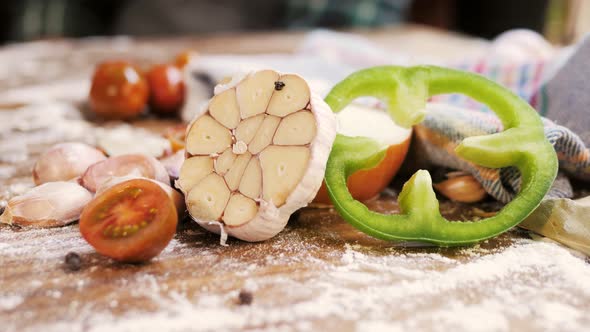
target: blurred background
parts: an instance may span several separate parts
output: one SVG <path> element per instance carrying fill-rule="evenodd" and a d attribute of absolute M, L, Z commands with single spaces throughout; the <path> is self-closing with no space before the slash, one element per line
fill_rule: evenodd
<path fill-rule="evenodd" d="M 539 32 L 554 44 L 567 44 L 578 39 L 590 29 L 590 1 L 579 0 L 400 0 L 261 0 L 102 0 L 1 0 L 0 5 L 0 43 L 67 37 L 78 37 L 104 35 L 169 36 L 241 31 L 292 30 L 325 27 L 339 29 L 391 26 L 406 23 L 416 23 L 491 39 L 504 31 L 515 28 L 526 28 Z"/>

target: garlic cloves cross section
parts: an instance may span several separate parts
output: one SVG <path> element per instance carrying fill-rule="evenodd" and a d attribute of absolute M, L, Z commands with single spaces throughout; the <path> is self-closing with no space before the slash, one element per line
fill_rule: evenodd
<path fill-rule="evenodd" d="M 175 185 L 185 194 L 188 211 L 193 219 L 206 229 L 218 233 L 220 224 L 229 235 L 248 241 L 261 241 L 272 237 L 283 229 L 292 213 L 308 204 L 315 196 L 322 182 L 326 164 L 336 133 L 336 120 L 329 106 L 313 93 L 304 79 L 294 74 L 281 74 L 272 70 L 262 70 L 217 86 L 214 97 L 195 117 L 187 129 L 186 147 L 187 155 Z"/>

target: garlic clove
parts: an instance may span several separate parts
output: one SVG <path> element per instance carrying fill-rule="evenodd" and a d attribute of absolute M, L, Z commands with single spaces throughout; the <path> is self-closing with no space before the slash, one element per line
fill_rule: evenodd
<path fill-rule="evenodd" d="M 306 81 L 298 75 L 288 75 L 282 75 L 276 83 L 275 81 L 275 90 L 269 103 L 267 111 L 268 114 L 284 117 L 292 113 L 305 108 L 309 102 L 310 98 L 310 89 Z"/>
<path fill-rule="evenodd" d="M 56 144 L 50 148 L 41 155 L 35 164 L 33 170 L 33 179 L 36 185 L 38 185 L 49 182 L 62 181 L 68 181 L 80 177 L 91 165 L 106 159 L 104 153 L 87 144 L 74 142 Z"/>
<path fill-rule="evenodd" d="M 457 176 L 454 176 L 444 181 L 433 185 L 436 190 L 446 197 L 453 201 L 467 203 L 474 203 L 483 200 L 487 194 L 485 190 L 479 182 L 471 175 L 461 175 Z"/>
<path fill-rule="evenodd" d="M 237 100 L 242 120 L 259 114 L 265 113 L 274 91 L 274 84 L 279 78 L 279 74 L 272 70 L 262 70 L 251 74 L 246 77 L 235 87 Z M 224 92 L 220 92 L 215 95 L 221 94 Z"/>
<path fill-rule="evenodd" d="M 183 193 L 187 193 L 204 178 L 213 172 L 214 167 L 214 163 L 213 159 L 206 156 L 195 156 L 186 159 L 181 166 L 179 179 L 175 181 L 175 186 L 180 189 Z"/>
<path fill-rule="evenodd" d="M 164 183 L 170 186 L 170 178 L 166 169 L 158 160 L 150 156 L 138 154 L 130 154 L 111 157 L 101 162 L 94 164 L 85 172 L 80 181 L 83 186 L 92 192 L 96 192 L 97 188 L 112 177 L 119 177 L 132 174 L 138 177 L 143 177 L 156 180 Z"/>
<path fill-rule="evenodd" d="M 279 127 L 278 127 L 274 136 L 273 143 L 277 145 L 303 145 L 308 144 L 312 141 L 316 134 L 316 127 L 307 125 L 313 120 L 313 114 L 308 111 L 300 111 L 295 113 L 290 114 L 284 118 Z"/>
<path fill-rule="evenodd" d="M 210 116 L 204 116 L 192 123 L 187 133 L 186 144 L 186 151 L 191 154 L 196 155 L 196 154 L 205 155 L 216 153 L 221 153 L 226 149 L 232 145 L 232 138 L 231 131 L 225 127 L 212 117 Z"/>
<path fill-rule="evenodd" d="M 46 227 L 63 226 L 78 219 L 84 207 L 93 197 L 90 192 L 75 182 L 57 181 L 59 182 L 48 182 L 33 188 L 25 194 L 10 199 L 3 213 L 0 217 L 0 222 L 10 224 L 15 224 L 23 226 L 42 227 Z"/>

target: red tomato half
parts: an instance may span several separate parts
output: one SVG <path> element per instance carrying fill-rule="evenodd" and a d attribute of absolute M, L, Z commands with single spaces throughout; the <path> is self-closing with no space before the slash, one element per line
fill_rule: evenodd
<path fill-rule="evenodd" d="M 117 184 L 95 197 L 85 208 L 82 213 L 79 225 L 82 236 L 101 254 L 122 262 L 137 262 L 146 261 L 158 255 L 168 244 L 174 236 L 178 220 L 176 208 L 170 197 L 158 184 L 146 179 L 134 179 Z"/>

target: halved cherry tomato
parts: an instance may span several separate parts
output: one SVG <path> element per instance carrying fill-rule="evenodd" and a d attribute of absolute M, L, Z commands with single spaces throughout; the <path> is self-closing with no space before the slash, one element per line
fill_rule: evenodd
<path fill-rule="evenodd" d="M 155 112 L 162 114 L 171 114 L 176 113 L 181 106 L 184 100 L 184 85 L 182 72 L 178 67 L 167 64 L 161 64 L 153 67 L 148 73 L 147 77 L 151 93 L 150 100 L 150 104 Z"/>
<path fill-rule="evenodd" d="M 79 225 L 82 236 L 101 254 L 122 262 L 139 262 L 146 261 L 156 256 L 164 249 L 174 236 L 178 220 L 175 204 L 165 191 L 156 183 L 146 179 L 134 179 L 117 184 L 98 195 L 83 209 Z"/>
<path fill-rule="evenodd" d="M 100 64 L 96 67 L 92 82 L 89 99 L 91 109 L 100 116 L 113 119 L 127 119 L 132 118 L 140 114 L 145 107 L 147 103 L 149 91 L 147 82 L 144 76 L 138 68 L 126 61 L 108 61 Z"/>

